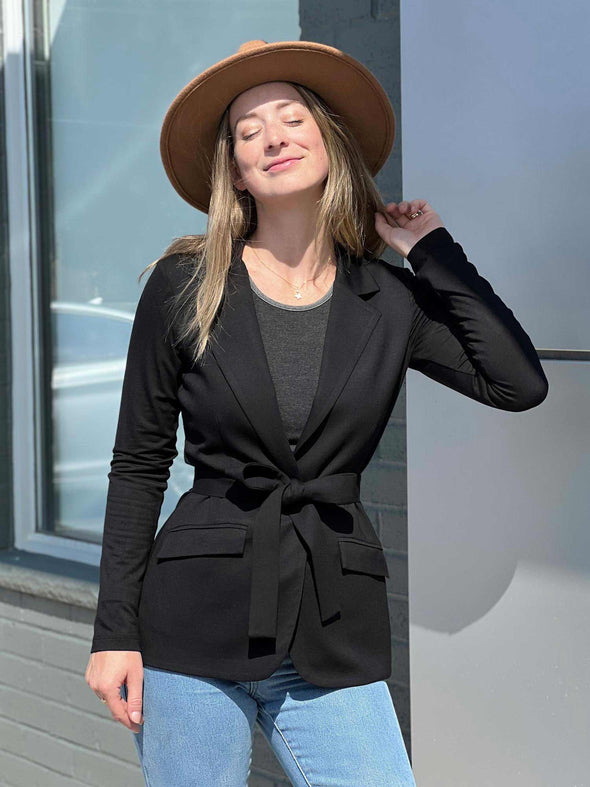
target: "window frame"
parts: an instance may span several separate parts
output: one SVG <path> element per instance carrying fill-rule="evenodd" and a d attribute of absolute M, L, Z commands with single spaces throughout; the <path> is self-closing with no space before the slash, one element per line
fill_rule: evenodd
<path fill-rule="evenodd" d="M 39 240 L 38 190 L 37 185 L 38 164 L 35 147 L 34 43 L 33 0 L 5 0 L 2 7 L 5 36 L 3 58 L 5 89 L 5 136 L 7 172 L 8 232 L 11 319 L 10 324 L 12 362 L 11 380 L 13 483 L 13 545 L 16 549 L 95 566 L 100 564 L 101 544 L 55 535 L 42 529 L 52 514 L 46 503 L 46 490 L 51 484 L 51 474 L 42 461 L 45 456 L 43 426 L 43 370 L 41 353 L 47 329 L 39 318 L 38 300 L 43 262 Z"/>

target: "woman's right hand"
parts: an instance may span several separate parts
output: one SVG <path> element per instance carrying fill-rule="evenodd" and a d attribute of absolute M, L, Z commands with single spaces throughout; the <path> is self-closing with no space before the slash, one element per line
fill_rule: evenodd
<path fill-rule="evenodd" d="M 143 693 L 143 663 L 140 651 L 99 651 L 91 653 L 84 678 L 97 697 L 105 699 L 113 718 L 135 733 L 140 732 L 143 721 L 142 709 Z M 122 698 L 120 692 L 121 687 L 125 682 L 127 690 L 127 700 Z"/>

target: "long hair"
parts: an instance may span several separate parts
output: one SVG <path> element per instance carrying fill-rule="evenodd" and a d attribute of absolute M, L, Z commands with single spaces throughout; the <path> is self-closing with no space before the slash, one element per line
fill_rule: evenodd
<path fill-rule="evenodd" d="M 199 235 L 188 235 L 175 238 L 160 257 L 145 268 L 139 278 L 166 256 L 175 253 L 180 255 L 180 264 L 188 268 L 189 276 L 185 285 L 175 298 L 177 309 L 177 341 L 188 343 L 195 364 L 200 360 L 213 336 L 214 323 L 224 296 L 234 241 L 247 239 L 257 227 L 255 200 L 247 190 L 241 191 L 234 186 L 230 175 L 234 149 L 227 106 L 219 124 L 210 175 L 211 194 L 206 233 Z M 318 202 L 314 236 L 317 244 L 322 236 L 341 246 L 345 252 L 355 257 L 372 259 L 381 255 L 387 245 L 374 229 L 374 211 L 385 211 L 385 205 L 364 160 L 357 141 L 341 117 L 335 113 L 318 94 L 301 84 L 288 82 L 298 91 L 319 127 L 328 156 L 329 168 L 322 196 Z"/>

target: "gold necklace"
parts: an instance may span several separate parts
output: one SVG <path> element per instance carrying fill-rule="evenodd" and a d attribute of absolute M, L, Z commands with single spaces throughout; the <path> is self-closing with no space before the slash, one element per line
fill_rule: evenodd
<path fill-rule="evenodd" d="M 309 278 L 304 280 L 302 284 L 298 288 L 294 285 L 287 279 L 279 274 L 263 262 L 257 253 L 255 249 L 251 245 L 252 250 L 255 254 L 262 265 L 278 276 L 285 281 L 292 287 L 295 289 L 295 296 L 297 299 L 301 299 L 302 295 L 300 291 L 308 281 L 312 281 L 319 277 L 322 274 L 318 274 L 314 277 Z M 332 259 L 330 255 L 327 265 L 329 265 Z"/>

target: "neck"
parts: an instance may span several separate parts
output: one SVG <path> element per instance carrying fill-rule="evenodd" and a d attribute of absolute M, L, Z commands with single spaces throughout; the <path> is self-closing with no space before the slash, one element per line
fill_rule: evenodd
<path fill-rule="evenodd" d="M 316 276 L 325 270 L 327 263 L 336 264 L 334 244 L 325 234 L 321 234 L 316 243 L 314 236 L 315 206 L 313 211 L 300 205 L 285 210 L 285 205 L 257 205 L 257 228 L 247 242 L 260 255 L 261 259 L 287 278 L 307 279 Z"/>

